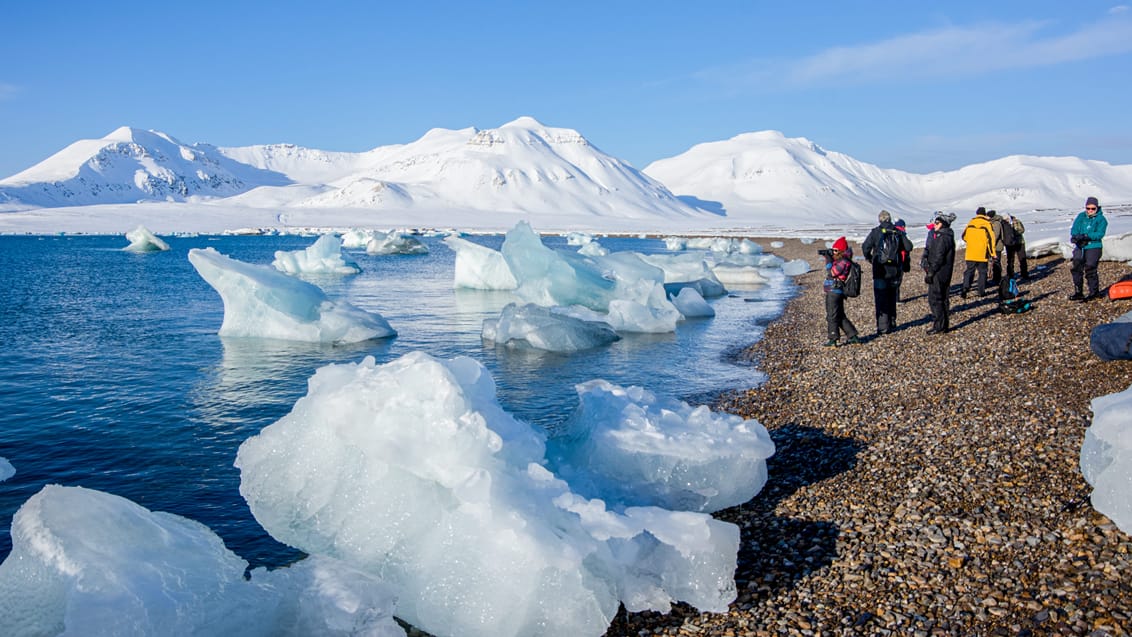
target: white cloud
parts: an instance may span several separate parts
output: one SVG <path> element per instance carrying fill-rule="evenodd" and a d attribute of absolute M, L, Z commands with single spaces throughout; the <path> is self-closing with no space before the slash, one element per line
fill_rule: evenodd
<path fill-rule="evenodd" d="M 1013 69 L 1031 68 L 1122 54 L 1132 52 L 1132 20 L 1118 7 L 1110 11 L 1111 18 L 1068 32 L 1054 33 L 1047 22 L 1032 21 L 1013 24 L 990 24 L 968 27 L 952 27 L 904 35 L 872 43 L 834 47 L 800 59 L 764 59 L 733 67 L 712 69 L 696 74 L 701 79 L 738 89 L 783 89 L 835 85 L 843 86 L 916 79 L 972 76 Z"/>

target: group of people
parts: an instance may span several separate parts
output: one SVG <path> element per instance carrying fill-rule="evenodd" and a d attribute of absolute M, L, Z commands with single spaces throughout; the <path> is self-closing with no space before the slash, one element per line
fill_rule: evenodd
<path fill-rule="evenodd" d="M 966 300 L 973 286 L 979 297 L 985 295 L 988 284 L 993 287 L 1014 278 L 1016 261 L 1020 280 L 1028 280 L 1029 274 L 1022 221 L 1013 215 L 1000 216 L 994 211 L 980 206 L 963 231 L 965 267 L 959 296 Z M 896 314 L 903 274 L 910 272 L 913 245 L 907 236 L 904 220 L 893 221 L 890 212 L 882 210 L 878 216 L 879 225 L 872 229 L 862 244 L 863 257 L 871 264 L 877 337 L 891 333 L 897 326 Z M 927 334 L 941 334 L 950 331 L 950 289 L 955 264 L 956 240 L 952 227 L 957 215 L 937 211 L 929 225 L 920 265 L 923 270 L 932 322 Z M 1097 198 L 1088 196 L 1084 210 L 1077 215 L 1071 229 L 1071 240 L 1074 246 L 1070 269 L 1075 290 L 1069 300 L 1085 302 L 1101 296 L 1097 271 L 1107 224 Z M 853 253 L 844 236 L 832 243 L 832 251 L 821 251 L 825 258 L 826 278 L 824 283 L 828 347 L 839 345 L 842 332 L 848 345 L 860 343 L 860 333 L 845 314 L 846 283 L 853 267 Z"/>

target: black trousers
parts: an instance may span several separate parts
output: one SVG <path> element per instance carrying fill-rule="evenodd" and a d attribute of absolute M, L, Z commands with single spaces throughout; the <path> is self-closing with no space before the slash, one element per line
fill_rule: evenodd
<path fill-rule="evenodd" d="M 834 341 L 839 340 L 840 332 L 844 332 L 847 338 L 852 338 L 858 336 L 858 331 L 847 317 L 844 309 L 845 297 L 843 293 L 830 291 L 825 293 L 825 304 L 827 327 L 827 336 L 829 340 Z"/>
<path fill-rule="evenodd" d="M 873 284 L 876 324 L 877 334 L 884 334 L 895 330 L 897 323 L 896 316 L 900 290 L 900 279 L 875 278 Z"/>
<path fill-rule="evenodd" d="M 1019 272 L 1022 278 L 1028 278 L 1028 265 L 1026 252 L 1024 243 L 1019 243 L 1014 246 L 1010 246 L 1006 248 L 1006 255 L 1007 263 L 1006 270 L 1008 279 L 1014 276 L 1014 264 L 1016 256 L 1019 264 Z"/>
<path fill-rule="evenodd" d="M 949 290 L 951 283 L 951 268 L 937 273 L 931 278 L 928 288 L 928 302 L 933 320 L 933 328 L 937 331 L 946 331 L 950 329 L 949 320 L 950 305 L 949 298 Z"/>
<path fill-rule="evenodd" d="M 1087 282 L 1089 295 L 1095 295 L 1099 293 L 1099 282 L 1097 270 L 1102 251 L 1101 247 L 1083 250 L 1075 250 L 1073 254 L 1072 265 L 1070 269 L 1075 289 L 1079 294 L 1082 290 L 1083 282 Z"/>
<path fill-rule="evenodd" d="M 962 291 L 964 294 L 968 292 L 974 282 L 975 275 L 978 274 L 977 285 L 977 291 L 980 296 L 984 295 L 987 282 L 987 262 L 971 261 L 966 261 L 966 267 L 963 280 Z"/>

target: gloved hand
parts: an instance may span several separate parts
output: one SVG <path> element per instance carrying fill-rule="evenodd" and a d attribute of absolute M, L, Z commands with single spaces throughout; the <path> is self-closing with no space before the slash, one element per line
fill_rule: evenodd
<path fill-rule="evenodd" d="M 924 278 L 924 280 L 925 284 L 930 285 L 932 280 L 932 276 L 930 274 L 926 274 Z"/>

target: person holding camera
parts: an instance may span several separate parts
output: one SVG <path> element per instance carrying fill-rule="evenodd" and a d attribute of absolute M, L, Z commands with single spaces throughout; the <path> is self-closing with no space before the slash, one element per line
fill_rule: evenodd
<path fill-rule="evenodd" d="M 937 212 L 926 241 L 925 254 L 922 263 L 925 273 L 925 282 L 928 286 L 928 301 L 933 321 L 932 327 L 928 329 L 928 334 L 942 334 L 949 331 L 949 291 L 954 267 L 955 251 L 955 240 L 951 224 L 957 216 L 952 213 Z"/>
<path fill-rule="evenodd" d="M 842 330 L 848 338 L 845 344 L 859 344 L 858 331 L 846 315 L 844 306 L 846 297 L 844 290 L 844 285 L 849 276 L 852 265 L 852 252 L 845 237 L 839 237 L 832 245 L 832 250 L 818 250 L 819 254 L 825 258 L 826 278 L 823 284 L 825 295 L 825 303 L 828 341 L 824 343 L 826 347 L 833 347 L 838 345 L 840 334 Z"/>
<path fill-rule="evenodd" d="M 1075 247 L 1072 254 L 1072 265 L 1070 269 L 1075 290 L 1069 299 L 1075 301 L 1088 301 L 1100 297 L 1099 282 L 1097 270 L 1103 247 L 1102 241 L 1107 229 L 1107 221 L 1096 197 L 1091 196 L 1086 199 L 1085 209 L 1076 216 L 1071 228 L 1071 240 Z M 1088 285 L 1088 296 L 1082 294 L 1083 285 L 1086 281 Z"/>

